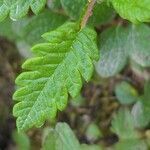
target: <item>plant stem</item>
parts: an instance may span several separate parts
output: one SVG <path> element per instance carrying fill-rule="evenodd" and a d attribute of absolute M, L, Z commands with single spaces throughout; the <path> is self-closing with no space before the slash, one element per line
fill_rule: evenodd
<path fill-rule="evenodd" d="M 81 29 L 85 27 L 87 23 L 89 18 L 92 14 L 92 11 L 95 4 L 97 0 L 89 0 L 89 2 L 87 8 L 87 9 L 84 16 L 83 17 L 82 21 L 81 22 Z"/>

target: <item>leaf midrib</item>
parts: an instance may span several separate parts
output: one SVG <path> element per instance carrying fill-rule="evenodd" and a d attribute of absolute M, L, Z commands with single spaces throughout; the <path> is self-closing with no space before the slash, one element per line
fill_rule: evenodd
<path fill-rule="evenodd" d="M 48 76 L 47 82 L 43 85 L 46 85 L 42 88 L 44 89 L 40 91 L 39 95 L 36 99 L 36 100 L 30 110 L 22 126 L 22 128 L 23 130 L 25 126 L 28 119 L 28 116 L 30 116 L 30 114 L 33 109 L 34 106 L 35 108 L 35 104 L 38 100 L 40 96 L 41 98 L 41 93 L 45 90 L 46 86 L 50 80 L 55 74 L 55 72 L 59 69 L 57 68 L 61 67 L 64 62 L 68 56 L 68 55 L 72 49 L 72 46 L 73 44 L 76 40 L 76 38 L 81 31 L 81 30 L 77 32 L 75 38 L 72 42 L 71 46 L 69 46 L 67 47 L 71 50 L 69 51 L 68 51 L 64 57 L 65 59 L 62 60 L 56 68 L 53 74 L 49 77 Z"/>

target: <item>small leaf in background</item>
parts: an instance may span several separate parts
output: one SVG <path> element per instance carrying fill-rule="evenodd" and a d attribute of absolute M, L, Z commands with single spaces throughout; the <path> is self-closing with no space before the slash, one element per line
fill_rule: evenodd
<path fill-rule="evenodd" d="M 18 150 L 30 150 L 30 141 L 28 137 L 25 133 L 19 133 L 16 131 L 14 131 L 13 134 L 13 139 L 16 145 Z"/>
<path fill-rule="evenodd" d="M 78 140 L 74 134 L 71 128 L 65 123 L 57 123 L 55 129 L 46 129 L 44 133 L 43 143 L 42 146 L 42 150 L 102 150 L 100 145 L 92 145 L 80 144 Z"/>
<path fill-rule="evenodd" d="M 146 82 L 144 86 L 144 99 L 147 99 L 147 101 L 150 101 L 150 80 L 146 81 Z"/>
<path fill-rule="evenodd" d="M 145 117 L 144 106 L 142 102 L 142 101 L 143 100 L 139 101 L 133 106 L 132 110 L 132 114 L 134 122 L 134 126 L 138 128 L 142 128 L 147 126 L 149 122 L 149 121 L 150 120 Z"/>
<path fill-rule="evenodd" d="M 17 35 L 16 34 L 13 30 L 12 27 L 12 21 L 9 19 L 4 20 L 6 21 L 0 22 L 0 36 L 3 37 L 7 38 L 9 40 L 13 41 L 17 39 Z"/>
<path fill-rule="evenodd" d="M 131 69 L 134 73 L 135 75 L 136 73 L 136 76 L 140 77 L 146 81 L 149 80 L 150 76 L 149 73 L 148 68 L 145 68 L 141 66 L 141 65 L 137 63 L 133 60 L 130 60 L 130 65 Z"/>
<path fill-rule="evenodd" d="M 96 65 L 96 69 L 99 75 L 103 77 L 108 77 L 113 76 L 120 72 L 125 66 L 127 63 L 128 58 L 132 58 L 135 62 L 144 67 L 149 67 L 150 65 L 150 43 L 149 41 L 148 43 L 146 39 L 150 39 L 150 27 L 146 25 L 142 24 L 140 25 L 133 26 L 129 25 L 128 27 L 112 27 L 107 29 L 102 32 L 100 39 L 100 50 L 101 56 L 99 61 Z"/>
<path fill-rule="evenodd" d="M 48 7 L 53 10 L 56 11 L 54 10 L 58 11 L 63 8 L 62 7 L 60 0 L 48 0 L 47 3 Z"/>
<path fill-rule="evenodd" d="M 42 150 L 57 150 L 58 143 L 59 144 L 61 144 L 57 142 L 59 137 L 58 136 L 58 135 L 55 130 L 51 129 L 48 130 L 48 128 L 46 132 L 47 132 L 47 135 L 44 137 L 42 146 Z"/>
<path fill-rule="evenodd" d="M 56 127 L 55 129 L 51 129 L 49 133 L 48 131 L 47 137 L 45 137 L 45 139 L 43 143 L 43 150 L 80 150 L 80 145 L 72 130 L 70 128 L 66 123 L 57 123 Z"/>
<path fill-rule="evenodd" d="M 103 1 L 105 2 L 98 3 L 96 4 L 93 10 L 93 13 L 91 17 L 90 17 L 88 22 L 93 25 L 96 26 L 108 23 L 108 22 L 112 21 L 115 16 L 115 13 L 113 9 L 107 5 L 107 2 Z"/>
<path fill-rule="evenodd" d="M 121 141 L 115 145 L 115 150 L 148 150 L 148 148 L 145 142 L 141 140 L 137 139 L 128 139 L 130 140 Z"/>
<path fill-rule="evenodd" d="M 134 23 L 145 22 L 149 22 L 150 20 L 150 1 L 148 0 L 125 0 L 127 1 L 121 0 L 110 0 L 110 1 L 112 4 L 114 8 L 119 14 L 122 18 L 129 20 Z"/>
<path fill-rule="evenodd" d="M 127 44 L 126 44 L 128 51 L 129 49 L 129 54 L 131 58 L 132 59 L 137 63 L 142 66 L 145 67 L 149 67 L 150 65 L 150 42 L 147 41 L 150 41 L 150 27 L 144 24 L 139 24 L 141 25 L 131 25 L 128 27 L 128 31 Z"/>
<path fill-rule="evenodd" d="M 84 105 L 85 101 L 84 97 L 80 94 L 81 95 L 79 95 L 76 97 L 72 99 L 71 104 L 74 106 L 78 107 L 82 105 Z"/>
<path fill-rule="evenodd" d="M 83 11 L 85 8 L 88 1 L 89 0 L 61 0 L 62 6 L 68 16 L 72 19 L 76 20 L 82 15 Z"/>
<path fill-rule="evenodd" d="M 123 81 L 123 82 L 120 83 L 116 85 L 115 92 L 117 99 L 121 104 L 132 104 L 132 103 L 137 101 L 139 99 L 138 94 L 138 93 L 135 88 L 131 86 L 128 82 Z"/>
<path fill-rule="evenodd" d="M 25 41 L 32 46 L 37 43 L 39 43 L 43 41 L 42 37 L 40 36 L 44 33 L 53 30 L 65 22 L 67 18 L 64 16 L 56 13 L 50 12 L 52 11 L 45 10 L 43 13 L 39 14 L 39 15 L 24 19 L 20 20 L 21 21 L 14 22 L 13 26 L 14 32 L 16 32 L 20 38 L 19 40 L 21 40 L 21 39 Z"/>
<path fill-rule="evenodd" d="M 101 137 L 102 137 L 102 134 L 100 130 L 96 124 L 94 123 L 90 123 L 88 127 L 87 126 L 86 135 L 88 139 L 88 140 L 92 141 L 96 140 Z"/>
<path fill-rule="evenodd" d="M 149 93 L 150 89 L 149 91 L 150 87 L 150 82 L 148 81 L 147 81 L 144 88 L 144 95 L 140 97 L 142 99 L 136 103 L 133 107 L 132 109 L 132 113 L 134 121 L 135 126 L 140 128 L 145 127 L 150 123 L 150 114 L 149 116 L 150 112 L 150 95 Z"/>
<path fill-rule="evenodd" d="M 102 150 L 102 148 L 98 145 L 90 145 L 82 144 L 81 146 L 81 150 Z"/>
<path fill-rule="evenodd" d="M 135 139 L 137 138 L 137 134 L 135 130 L 134 129 L 134 123 L 131 113 L 130 114 L 129 110 L 125 109 L 120 109 L 119 111 L 114 117 L 112 121 L 112 131 L 118 135 L 120 140 L 124 140 Z"/>
<path fill-rule="evenodd" d="M 61 140 L 63 143 L 64 150 L 75 150 L 80 149 L 80 145 L 78 140 L 73 132 L 69 126 L 65 123 L 59 123 L 61 124 L 57 124 L 55 130 L 56 128 L 57 133 L 59 133 L 59 136 Z M 58 147 L 60 148 L 63 146 L 61 145 Z"/>
<path fill-rule="evenodd" d="M 112 27 L 108 29 L 107 29 L 101 34 L 100 39 L 100 59 L 98 63 L 96 65 L 96 69 L 99 75 L 103 76 L 101 77 L 106 77 L 113 76 L 122 70 L 125 65 L 126 65 L 127 61 L 128 52 L 127 52 L 125 47 L 126 43 L 126 39 L 127 35 L 126 30 L 122 27 Z"/>
<path fill-rule="evenodd" d="M 136 131 L 134 127 L 134 124 L 133 117 L 129 111 L 130 110 L 124 109 L 120 109 L 119 111 L 112 121 L 112 131 L 115 133 L 119 136 L 119 141 L 114 145 L 115 149 L 116 150 L 128 150 L 148 150 L 148 148 L 146 144 L 143 140 L 141 140 Z"/>

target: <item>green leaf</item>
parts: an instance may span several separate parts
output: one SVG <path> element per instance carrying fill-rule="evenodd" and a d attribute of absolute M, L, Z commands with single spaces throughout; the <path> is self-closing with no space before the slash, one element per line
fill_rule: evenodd
<path fill-rule="evenodd" d="M 146 81 L 146 82 L 144 86 L 144 99 L 150 100 L 150 80 Z"/>
<path fill-rule="evenodd" d="M 149 93 L 150 89 L 149 91 L 150 87 L 150 82 L 148 81 L 145 85 L 144 90 L 144 94 L 145 95 L 141 96 L 141 100 L 136 103 L 133 107 L 132 109 L 132 113 L 134 121 L 135 126 L 140 128 L 145 127 L 150 123 L 150 116 L 149 118 L 150 111 L 150 95 Z"/>
<path fill-rule="evenodd" d="M 143 122 L 147 122 L 147 124 L 145 123 L 146 126 L 150 121 L 149 114 L 150 116 L 150 99 L 142 99 L 142 105 L 143 115 L 142 115 L 144 120 L 146 120 Z"/>
<path fill-rule="evenodd" d="M 53 150 L 57 150 L 58 143 L 59 145 L 60 143 L 58 141 L 59 136 L 55 130 L 51 129 L 52 130 L 49 130 L 47 134 L 48 134 L 44 139 L 44 141 L 42 145 L 42 150 L 49 150 L 51 148 Z"/>
<path fill-rule="evenodd" d="M 112 122 L 112 131 L 118 135 L 119 137 L 119 142 L 115 144 L 115 150 L 127 150 L 125 149 L 132 150 L 146 150 L 148 149 L 147 146 L 143 140 L 141 140 L 135 129 L 134 124 L 134 122 L 133 117 L 129 111 L 130 110 L 124 109 L 120 109 L 119 111 L 113 119 Z"/>
<path fill-rule="evenodd" d="M 146 144 L 143 140 L 135 139 L 131 139 L 129 140 L 121 141 L 115 145 L 115 150 L 128 150 L 126 149 L 131 150 L 148 150 L 148 148 Z"/>
<path fill-rule="evenodd" d="M 81 95 L 83 94 L 79 94 L 78 96 L 72 99 L 71 104 L 73 107 L 79 107 L 84 105 L 85 104 L 85 100 L 83 96 Z"/>
<path fill-rule="evenodd" d="M 81 150 L 102 150 L 102 148 L 98 145 L 90 145 L 82 144 L 81 146 Z"/>
<path fill-rule="evenodd" d="M 126 28 L 122 27 L 112 27 L 107 29 L 101 34 L 100 41 L 101 58 L 97 64 L 96 65 L 97 72 L 103 77 L 108 77 L 113 76 L 118 73 L 123 69 L 127 62 L 128 58 L 132 58 L 135 62 L 144 67 L 149 67 L 150 65 L 150 42 L 148 42 L 144 39 L 149 39 L 150 37 L 150 27 L 146 25 L 142 24 L 140 25 L 130 25 Z"/>
<path fill-rule="evenodd" d="M 33 45 L 44 41 L 43 40 L 40 36 L 46 32 L 56 29 L 57 27 L 61 25 L 65 22 L 67 18 L 64 16 L 56 13 L 50 12 L 52 11 L 45 10 L 44 12 L 36 16 L 35 16 L 28 18 L 23 19 L 19 21 L 13 23 L 13 28 L 15 33 L 17 33 L 20 38 L 18 39 L 21 40 L 22 40 L 26 42 L 30 45 Z"/>
<path fill-rule="evenodd" d="M 137 101 L 139 99 L 138 97 L 138 93 L 134 87 L 133 87 L 128 83 L 124 81 L 118 84 L 117 85 L 115 89 L 116 96 L 120 103 L 123 104 L 132 104 L 132 103 Z"/>
<path fill-rule="evenodd" d="M 43 147 L 42 150 L 49 150 L 51 148 L 53 150 L 80 150 L 80 145 L 72 130 L 70 128 L 66 123 L 59 123 L 57 124 L 55 129 L 51 129 L 45 139 L 43 143 Z"/>
<path fill-rule="evenodd" d="M 9 40 L 13 41 L 17 39 L 17 36 L 15 32 L 13 31 L 12 26 L 12 21 L 9 19 L 4 20 L 6 21 L 0 22 L 0 36 L 7 38 Z"/>
<path fill-rule="evenodd" d="M 132 70 L 134 73 L 135 74 L 137 74 L 135 75 L 140 77 L 140 75 L 143 79 L 148 80 L 149 78 L 149 73 L 147 69 L 148 68 L 142 67 L 139 63 L 138 65 L 135 61 L 131 60 L 130 62 L 130 66 Z"/>
<path fill-rule="evenodd" d="M 62 7 L 60 0 L 51 0 L 47 2 L 49 8 L 55 11 L 56 10 L 58 11 L 63 8 Z"/>
<path fill-rule="evenodd" d="M 10 14 L 10 18 L 14 20 L 19 19 L 23 17 L 28 13 L 30 7 L 34 13 L 37 14 L 40 12 L 45 5 L 46 4 L 46 0 L 37 0 L 39 1 L 35 0 L 0 0 L 0 21 L 3 21 L 8 15 L 9 14 Z"/>
<path fill-rule="evenodd" d="M 77 20 L 82 14 L 82 13 L 85 8 L 88 1 L 89 0 L 61 0 L 62 6 L 66 13 L 67 15 L 71 17 L 71 19 Z"/>
<path fill-rule="evenodd" d="M 130 110 L 124 109 L 120 109 L 119 111 L 114 117 L 112 121 L 112 128 L 111 128 L 113 132 L 117 134 L 121 140 L 137 139 L 136 138 L 138 137 L 136 131 L 134 129 L 134 123 L 133 118 L 130 112 L 128 111 Z"/>
<path fill-rule="evenodd" d="M 90 25 L 98 26 L 104 24 L 108 23 L 108 22 L 112 21 L 112 20 L 115 16 L 115 14 L 112 8 L 108 6 L 106 1 L 99 3 L 96 4 L 93 10 L 93 14 L 92 15 L 89 19 L 89 21 L 88 21 Z"/>
<path fill-rule="evenodd" d="M 70 127 L 65 123 L 57 123 L 57 124 L 55 128 L 55 129 L 46 130 L 46 134 L 45 134 L 43 139 L 42 150 L 49 150 L 51 148 L 53 150 L 101 150 L 101 147 L 98 145 L 90 145 L 82 144 L 81 146 L 78 140 Z"/>
<path fill-rule="evenodd" d="M 0 21 L 3 21 L 7 16 L 9 12 L 9 10 L 7 6 L 3 3 L 3 0 L 0 0 Z"/>
<path fill-rule="evenodd" d="M 134 23 L 143 22 L 150 22 L 150 1 L 148 0 L 125 0 L 127 1 L 121 0 L 110 0 L 112 4 L 115 9 L 119 14 L 122 18 L 129 20 Z"/>
<path fill-rule="evenodd" d="M 91 141 L 95 140 L 103 136 L 102 135 L 102 134 L 99 128 L 96 124 L 97 123 L 90 123 L 88 127 L 87 126 L 86 134 L 87 138 Z"/>
<path fill-rule="evenodd" d="M 25 133 L 19 133 L 16 131 L 14 131 L 13 134 L 13 139 L 17 147 L 17 149 L 22 150 L 30 150 L 30 141 L 28 137 Z"/>
<path fill-rule="evenodd" d="M 120 27 L 112 27 L 106 30 L 101 34 L 100 41 L 100 48 L 101 58 L 97 64 L 96 65 L 97 72 L 103 77 L 107 77 L 112 76 L 116 74 L 121 71 L 126 64 L 127 60 L 128 53 L 126 51 L 126 46 L 125 48 L 126 42 L 126 36 L 127 36 L 125 31 L 124 28 Z"/>
<path fill-rule="evenodd" d="M 142 24 L 138 25 L 135 25 L 137 26 L 133 25 L 128 27 L 128 35 L 127 40 L 128 40 L 126 45 L 129 50 L 129 54 L 131 58 L 132 59 L 137 63 L 142 66 L 145 67 L 149 67 L 150 65 L 150 42 L 146 42 L 148 41 L 145 39 L 150 39 L 150 27 L 146 25 Z"/>
<path fill-rule="evenodd" d="M 144 107 L 146 107 L 146 108 L 150 106 L 144 106 L 142 101 L 143 100 L 139 101 L 133 106 L 132 110 L 132 114 L 134 122 L 135 127 L 139 128 L 143 128 L 147 126 L 148 125 L 150 120 L 149 118 L 150 117 L 146 117 L 146 115 L 148 116 L 150 113 L 150 111 L 147 113 L 149 114 L 145 114 L 148 112 L 143 111 L 145 110 Z"/>
<path fill-rule="evenodd" d="M 149 118 L 150 110 L 150 80 L 146 82 L 144 86 L 144 95 L 140 98 L 142 98 L 142 102 L 144 106 L 145 117 L 150 121 L 150 116 Z"/>
<path fill-rule="evenodd" d="M 44 39 L 46 39 L 47 43 L 42 43 L 35 46 L 32 49 L 35 54 L 35 57 L 28 60 L 24 63 L 22 67 L 28 71 L 21 74 L 16 80 L 16 84 L 21 87 L 15 93 L 13 97 L 14 101 L 15 100 L 19 102 L 14 106 L 13 113 L 17 117 L 17 126 L 19 130 L 26 130 L 34 126 L 41 126 L 46 119 L 55 117 L 57 110 L 62 110 L 66 107 L 68 98 L 68 93 L 73 97 L 77 96 L 81 90 L 82 84 L 82 77 L 87 81 L 89 81 L 92 75 L 93 69 L 93 61 L 98 60 L 98 52 L 96 42 L 96 35 L 95 31 L 89 28 L 79 29 L 77 24 L 73 23 L 66 23 L 54 31 L 52 31 L 43 35 Z"/>

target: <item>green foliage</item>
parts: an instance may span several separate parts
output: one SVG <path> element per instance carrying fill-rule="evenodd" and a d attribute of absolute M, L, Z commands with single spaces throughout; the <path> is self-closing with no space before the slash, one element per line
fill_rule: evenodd
<path fill-rule="evenodd" d="M 93 10 L 93 13 L 89 20 L 89 24 L 92 25 L 97 26 L 108 23 L 108 22 L 112 21 L 115 16 L 115 14 L 114 10 L 110 7 L 108 6 L 106 1 L 99 3 L 96 4 Z"/>
<path fill-rule="evenodd" d="M 65 123 L 57 123 L 56 127 L 54 128 L 56 129 L 50 129 L 49 131 L 47 130 L 45 137 L 43 141 L 43 146 L 42 150 L 49 150 L 51 148 L 53 150 L 61 150 L 59 149 L 64 150 L 101 150 L 101 147 L 96 145 L 89 145 L 91 146 L 83 144 L 81 146 L 80 144 L 70 127 Z"/>
<path fill-rule="evenodd" d="M 125 65 L 127 61 L 127 52 L 125 48 L 126 42 L 126 36 L 127 38 L 126 32 L 125 32 L 123 27 L 111 27 L 103 32 L 100 37 L 100 42 L 101 58 L 97 64 L 97 71 L 101 76 L 106 77 L 112 76 L 116 74 L 120 71 L 122 70 L 122 69 Z"/>
<path fill-rule="evenodd" d="M 19 101 L 14 107 L 14 115 L 19 118 L 17 120 L 17 125 L 19 130 L 26 130 L 34 126 L 41 126 L 46 119 L 55 117 L 57 110 L 63 110 L 66 106 L 68 98 L 68 93 L 73 97 L 78 95 L 82 86 L 82 76 L 87 82 L 91 78 L 93 70 L 93 66 L 92 62 L 98 59 L 98 53 L 96 43 L 96 34 L 93 30 L 89 28 L 85 28 L 81 30 L 78 29 L 78 25 L 74 23 L 66 23 L 54 31 L 46 33 L 42 36 L 47 40 L 47 43 L 42 43 L 35 46 L 32 49 L 36 56 L 36 57 L 28 60 L 21 66 L 29 72 L 22 73 L 16 80 L 16 84 L 22 87 L 16 91 L 13 97 L 14 100 Z"/>
<path fill-rule="evenodd" d="M 144 99 L 147 99 L 147 101 L 150 100 L 150 80 L 146 81 L 144 88 Z"/>
<path fill-rule="evenodd" d="M 77 106 L 81 107 L 73 112 L 70 120 L 74 122 L 75 113 L 85 111 L 89 114 L 93 108 L 97 108 L 94 104 L 96 98 L 100 98 L 100 102 L 96 103 L 103 111 L 104 103 L 108 104 L 106 99 L 110 100 L 112 107 L 106 109 L 109 113 L 99 115 L 103 118 L 88 118 L 84 130 L 87 142 L 96 142 L 101 143 L 101 139 L 102 134 L 99 128 L 102 126 L 110 121 L 102 122 L 104 117 L 108 117 L 110 112 L 118 107 L 121 108 L 112 121 L 112 131 L 118 136 L 119 140 L 114 147 L 115 150 L 146 150 L 148 149 L 145 143 L 146 139 L 141 139 L 140 130 L 146 131 L 142 137 L 146 137 L 146 132 L 150 122 L 150 87 L 149 76 L 148 67 L 150 67 L 150 25 L 146 22 L 150 22 L 150 0 L 94 0 L 0 0 L 0 40 L 5 36 L 4 42 L 8 40 L 15 43 L 19 50 L 23 49 L 24 53 L 27 53 L 25 48 L 33 46 L 32 50 L 35 55 L 29 54 L 28 58 L 22 66 L 24 72 L 19 75 L 16 80 L 17 89 L 13 96 L 16 103 L 13 109 L 13 114 L 17 119 L 17 126 L 19 131 L 25 131 L 33 127 L 41 127 L 45 122 L 55 118 L 58 111 L 62 111 L 66 107 L 69 98 L 76 100 L 71 103 L 71 107 Z M 54 129 L 48 129 L 43 142 L 43 150 L 49 150 L 50 147 L 53 150 L 101 150 L 102 148 L 97 145 L 92 145 L 80 144 L 72 131 L 66 123 L 58 123 Z M 84 97 L 80 93 L 83 84 L 91 79 L 94 68 L 94 63 L 97 71 L 100 76 L 100 90 L 95 92 L 91 99 L 89 111 L 82 107 L 88 103 Z M 30 142 L 25 134 L 19 134 L 15 132 L 13 136 L 14 142 L 17 143 L 18 149 L 30 149 Z M 137 88 L 131 86 L 128 82 L 122 81 L 117 85 L 113 82 L 123 79 L 130 82 L 135 74 L 135 85 L 140 85 L 141 87 Z M 107 88 L 107 81 L 101 77 L 111 77 L 117 75 Z M 146 82 L 144 92 L 141 96 L 141 88 L 144 80 Z M 98 44 L 100 51 L 98 53 L 97 44 L 97 32 L 99 35 Z M 122 107 L 129 107 L 131 112 L 127 109 L 122 109 Z M 100 126 L 92 122 L 98 122 L 100 119 Z M 121 104 L 114 101 L 115 97 Z M 139 67 L 140 73 L 136 73 Z M 123 19 L 129 20 L 132 24 Z"/>
<path fill-rule="evenodd" d="M 63 8 L 62 7 L 60 0 L 51 0 L 46 3 L 48 3 L 48 7 L 51 9 L 55 11 L 58 11 Z"/>
<path fill-rule="evenodd" d="M 132 116 L 130 112 L 128 111 L 130 110 L 122 109 L 114 116 L 114 119 L 112 121 L 112 131 L 118 135 L 120 139 L 124 140 L 127 139 L 133 139 L 137 138 L 137 134 L 134 129 L 134 124 Z"/>
<path fill-rule="evenodd" d="M 59 149 L 66 150 L 71 150 L 69 149 L 76 150 L 80 150 L 80 145 L 74 134 L 70 128 L 66 123 L 58 123 L 55 128 L 56 129 L 51 129 L 47 134 L 47 135 L 44 140 L 43 145 L 43 150 L 49 150 L 50 146 L 53 150 L 61 150 Z"/>
<path fill-rule="evenodd" d="M 124 109 L 121 109 L 116 115 L 112 121 L 112 131 L 118 135 L 119 137 L 119 141 L 115 146 L 115 150 L 126 150 L 128 148 L 130 150 L 138 150 L 136 149 L 142 150 L 146 150 L 148 149 L 146 143 L 142 140 L 140 140 L 140 138 L 137 133 L 135 129 L 133 118 L 131 114 L 128 110 Z"/>
<path fill-rule="evenodd" d="M 150 36 L 150 27 L 146 25 L 142 24 L 140 25 L 130 25 L 126 28 L 118 26 L 119 27 L 113 27 L 109 28 L 102 33 L 100 39 L 101 58 L 97 64 L 96 67 L 97 67 L 97 71 L 102 77 L 106 77 L 113 76 L 118 73 L 123 69 L 127 62 L 129 58 L 133 60 L 140 65 L 144 67 L 146 67 L 150 66 L 150 43 L 146 40 L 144 40 L 149 38 Z"/>
<path fill-rule="evenodd" d="M 123 82 L 120 83 L 116 86 L 115 91 L 117 98 L 121 104 L 132 104 L 132 103 L 137 101 L 139 99 L 138 94 L 138 93 L 135 88 L 131 86 L 128 82 L 123 81 Z"/>
<path fill-rule="evenodd" d="M 34 13 L 37 14 L 38 14 L 45 5 L 46 4 L 46 0 L 42 0 L 38 1 L 34 0 L 25 0 L 27 1 L 21 0 L 0 0 L 0 21 L 2 21 L 6 18 L 8 14 L 10 14 L 10 18 L 14 20 L 19 19 L 25 16 L 28 12 L 29 8 L 31 8 Z"/>
<path fill-rule="evenodd" d="M 88 0 L 54 0 L 52 1 L 48 1 L 48 6 L 51 10 L 50 11 L 46 9 L 40 14 L 36 16 L 30 15 L 23 19 L 14 23 L 8 19 L 0 25 L 0 35 L 14 41 L 26 43 L 31 46 L 37 44 L 32 49 L 35 56 L 25 61 L 22 67 L 26 71 L 16 78 L 16 82 L 18 88 L 13 97 L 17 102 L 14 107 L 13 112 L 17 119 L 17 126 L 19 130 L 27 130 L 35 126 L 39 127 L 47 120 L 55 117 L 58 110 L 62 110 L 66 107 L 69 95 L 73 98 L 79 95 L 83 83 L 82 79 L 89 81 L 92 75 L 94 69 L 93 64 L 99 57 L 96 42 L 96 34 L 92 27 L 96 27 L 98 31 L 101 30 L 100 26 L 110 22 L 114 19 L 115 13 L 111 6 L 105 1 L 100 1 L 100 3 L 96 3 L 93 9 L 93 13 L 88 23 L 92 28 L 84 27 L 82 30 L 80 27 L 80 22 L 87 8 Z M 101 58 L 96 66 L 97 72 L 103 77 L 108 77 L 113 76 L 120 72 L 127 64 L 130 59 L 142 67 L 150 67 L 150 43 L 145 40 L 150 38 L 150 27 L 144 24 L 134 25 L 128 25 L 124 27 L 120 24 L 119 26 L 111 26 L 107 29 L 103 31 L 100 37 L 99 43 Z M 112 130 L 122 139 L 132 138 L 136 144 L 138 138 L 134 128 L 135 123 L 138 125 L 135 127 L 146 127 L 150 121 L 148 116 L 150 112 L 149 97 L 149 84 L 145 89 L 145 94 L 139 97 L 137 92 L 132 86 L 125 82 L 122 82 L 116 86 L 115 92 L 118 100 L 122 104 L 132 104 L 136 102 L 132 110 L 132 115 L 127 111 L 120 111 L 118 115 L 112 122 Z M 145 22 L 150 22 L 150 15 L 149 11 L 150 7 L 150 2 L 147 0 L 141 1 L 139 0 L 130 2 L 129 0 L 125 2 L 121 0 L 108 0 L 120 16 L 134 23 Z M 22 1 L 24 0 L 10 0 L 0 0 L 0 21 L 2 21 L 9 15 L 12 20 L 16 20 L 21 18 L 28 14 L 30 8 L 36 15 L 45 7 L 47 0 L 42 0 L 38 1 L 32 0 Z M 91 130 L 98 134 L 97 137 L 100 135 L 96 127 L 90 126 L 87 131 L 87 134 L 91 134 Z M 50 141 L 57 141 L 58 135 L 52 130 L 53 139 Z M 62 25 L 68 19 L 77 20 L 78 23 L 66 23 Z M 122 132 L 126 125 L 128 126 L 128 131 Z M 42 39 L 40 35 L 44 34 Z"/>
<path fill-rule="evenodd" d="M 141 128 L 145 127 L 149 124 L 150 120 L 148 116 L 150 114 L 146 114 L 149 113 L 149 110 L 148 112 L 144 110 L 147 108 L 150 109 L 148 108 L 149 106 L 150 105 L 146 106 L 143 104 L 143 100 L 142 100 L 140 101 L 139 101 L 135 104 L 134 105 L 132 109 L 132 112 L 134 123 L 137 128 Z"/>
<path fill-rule="evenodd" d="M 89 140 L 95 140 L 101 137 L 102 137 L 102 133 L 100 131 L 98 127 L 95 123 L 91 123 L 91 125 L 90 123 L 86 131 L 86 135 Z"/>
<path fill-rule="evenodd" d="M 98 145 L 90 145 L 82 144 L 81 146 L 81 150 L 102 150 L 102 148 Z"/>
<path fill-rule="evenodd" d="M 136 26 L 135 25 L 129 26 L 128 31 L 127 44 L 125 44 L 129 47 L 127 47 L 129 51 L 129 55 L 131 59 L 132 59 L 138 64 L 144 67 L 149 67 L 150 65 L 150 43 L 145 39 L 149 39 L 150 35 L 150 27 L 146 25 L 142 24 Z"/>
<path fill-rule="evenodd" d="M 71 104 L 73 106 L 77 107 L 85 104 L 85 100 L 81 94 L 76 97 L 72 99 Z"/>
<path fill-rule="evenodd" d="M 134 122 L 135 126 L 140 128 L 145 127 L 150 123 L 150 116 L 149 118 L 150 110 L 150 93 L 149 95 L 150 87 L 150 82 L 147 82 L 145 85 L 144 91 L 144 95 L 141 96 L 139 101 L 134 105 L 132 109 L 132 113 L 134 120 Z"/>
<path fill-rule="evenodd" d="M 148 148 L 145 142 L 141 140 L 137 139 L 130 139 L 128 140 L 119 142 L 115 147 L 115 150 L 126 150 L 128 147 L 128 150 L 148 150 Z"/>
<path fill-rule="evenodd" d="M 122 18 L 129 20 L 134 23 L 145 22 L 149 22 L 150 20 L 150 1 L 148 0 L 125 0 L 127 1 L 121 0 L 109 0 L 112 4 L 115 9 L 119 14 Z"/>
<path fill-rule="evenodd" d="M 81 15 L 86 6 L 86 5 L 88 1 L 89 0 L 61 0 L 61 2 L 62 6 L 66 13 L 67 14 L 71 17 L 71 19 L 77 20 Z"/>
<path fill-rule="evenodd" d="M 12 21 L 9 19 L 4 20 L 6 21 L 0 22 L 0 36 L 3 37 L 7 38 L 8 40 L 13 41 L 17 39 L 17 36 L 12 29 Z"/>
<path fill-rule="evenodd" d="M 58 13 L 54 13 L 51 11 L 45 10 L 45 11 L 37 16 L 35 16 L 28 18 L 23 19 L 19 21 L 13 23 L 13 29 L 15 33 L 19 36 L 19 40 L 22 40 L 26 42 L 30 45 L 32 46 L 33 45 L 44 41 L 41 37 L 42 33 L 43 35 L 44 33 L 55 29 L 66 21 L 67 18 L 65 16 L 57 14 Z M 57 21 L 56 19 L 57 17 Z"/>
<path fill-rule="evenodd" d="M 25 133 L 19 133 L 16 131 L 14 131 L 13 134 L 13 139 L 16 145 L 18 150 L 30 150 L 30 141 L 28 137 Z"/>
<path fill-rule="evenodd" d="M 97 26 L 101 24 L 104 24 L 110 21 L 114 18 L 115 14 L 112 8 L 108 6 L 106 1 L 103 2 L 99 3 L 98 2 L 95 6 L 93 10 L 93 13 L 89 20 L 89 25 L 92 25 Z M 62 7 L 63 7 L 66 13 L 71 19 L 75 20 L 79 19 L 82 15 L 84 11 L 85 7 L 86 9 L 86 5 L 88 1 L 89 0 L 70 0 L 72 1 L 68 0 L 61 0 Z M 55 1 L 54 5 L 56 3 Z M 57 3 L 58 5 L 58 2 Z"/>

